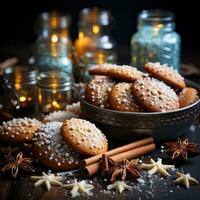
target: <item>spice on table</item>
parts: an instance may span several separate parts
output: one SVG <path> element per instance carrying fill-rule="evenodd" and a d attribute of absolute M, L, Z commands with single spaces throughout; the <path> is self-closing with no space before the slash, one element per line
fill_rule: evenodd
<path fill-rule="evenodd" d="M 1 167 L 1 171 L 5 172 L 7 171 L 11 171 L 13 177 L 17 177 L 19 170 L 20 169 L 27 171 L 33 171 L 32 167 L 29 165 L 32 163 L 32 159 L 31 158 L 27 158 L 23 157 L 23 153 L 21 152 L 17 154 L 16 158 L 9 154 L 8 155 L 4 155 L 5 159 L 6 159 L 5 163 L 7 163 L 2 169 Z"/>
<path fill-rule="evenodd" d="M 157 173 L 158 173 L 163 176 L 168 177 L 166 176 L 170 176 L 170 174 L 166 171 L 169 169 L 175 168 L 175 166 L 173 165 L 166 165 L 162 164 L 162 160 L 163 159 L 159 158 L 158 157 L 157 162 L 152 159 L 150 160 L 150 164 L 144 164 L 144 162 L 141 166 L 142 169 L 144 169 L 148 170 L 148 174 L 151 175 Z"/>
<path fill-rule="evenodd" d="M 178 172 L 176 174 L 177 177 L 175 181 L 174 182 L 178 184 L 182 184 L 184 186 L 188 189 L 190 188 L 190 184 L 196 185 L 197 183 L 198 185 L 198 181 L 194 178 L 188 173 L 186 174 Z"/>
<path fill-rule="evenodd" d="M 178 140 L 174 142 L 170 142 L 166 143 L 165 144 L 167 148 L 167 152 L 170 154 L 172 154 L 172 157 L 170 158 L 175 159 L 180 158 L 186 160 L 188 159 L 189 155 L 189 153 L 199 153 L 198 146 L 198 144 L 192 143 L 190 143 L 188 139 L 182 140 L 179 138 L 176 139 Z"/>

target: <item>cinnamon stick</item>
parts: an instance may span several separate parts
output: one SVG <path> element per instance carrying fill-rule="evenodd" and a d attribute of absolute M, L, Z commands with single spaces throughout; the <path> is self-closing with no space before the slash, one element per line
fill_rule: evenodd
<path fill-rule="evenodd" d="M 134 142 L 131 143 L 114 149 L 106 152 L 107 153 L 103 153 L 107 156 L 110 157 L 117 154 L 133 149 L 138 147 L 143 146 L 148 144 L 153 143 L 154 139 L 152 137 L 148 137 L 150 138 L 147 138 Z M 91 157 L 87 159 L 84 159 L 82 163 L 83 166 L 87 166 L 92 164 L 96 162 L 102 158 L 102 154 L 98 154 L 98 155 Z"/>
<path fill-rule="evenodd" d="M 155 150 L 155 145 L 156 144 L 152 143 L 150 144 L 149 144 L 133 149 L 117 154 L 110 157 L 114 162 L 118 163 L 124 159 L 125 158 L 129 160 L 143 155 L 152 151 Z M 87 176 L 92 176 L 98 172 L 101 168 L 101 162 L 99 159 L 98 161 L 94 163 L 87 166 L 83 167 L 83 173 Z"/>

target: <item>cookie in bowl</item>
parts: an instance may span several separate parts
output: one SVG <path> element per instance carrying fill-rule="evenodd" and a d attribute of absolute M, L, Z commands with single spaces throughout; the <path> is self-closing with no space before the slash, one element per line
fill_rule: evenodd
<path fill-rule="evenodd" d="M 166 83 L 174 88 L 182 89 L 186 87 L 186 84 L 184 80 L 184 77 L 182 76 L 175 70 L 171 67 L 170 67 L 166 64 L 160 65 L 162 64 L 158 63 L 159 62 L 153 63 L 149 62 L 144 65 L 144 70 L 150 74 L 154 77 Z"/>
<path fill-rule="evenodd" d="M 179 100 L 179 104 L 180 108 L 182 108 L 190 105 L 197 101 L 199 97 L 198 98 L 198 93 L 196 89 L 195 88 L 187 87 L 185 88 L 178 94 Z"/>
<path fill-rule="evenodd" d="M 151 112 L 162 112 L 175 110 L 179 108 L 179 100 L 177 95 L 171 87 L 167 85 L 163 82 L 151 77 L 147 77 L 138 80 L 133 83 L 132 88 L 132 93 L 138 104 L 145 108 L 147 110 Z"/>
<path fill-rule="evenodd" d="M 113 86 L 111 91 L 109 94 L 109 99 L 111 108 L 115 110 L 127 112 L 135 112 L 142 111 L 142 109 L 136 102 L 131 92 L 132 83 L 131 85 L 131 83 L 121 82 L 123 83 L 119 83 Z"/>
<path fill-rule="evenodd" d="M 85 92 L 85 99 L 92 104 L 98 106 L 98 107 L 107 108 L 110 106 L 109 103 L 108 95 L 111 90 L 111 89 L 115 82 L 110 78 L 105 76 L 97 76 L 87 84 Z"/>

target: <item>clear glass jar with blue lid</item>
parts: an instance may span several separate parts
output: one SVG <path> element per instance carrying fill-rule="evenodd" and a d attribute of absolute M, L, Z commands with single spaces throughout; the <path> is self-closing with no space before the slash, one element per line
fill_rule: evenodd
<path fill-rule="evenodd" d="M 167 64 L 173 67 L 177 70 L 181 69 L 180 68 L 180 48 L 181 40 L 179 34 L 175 30 L 174 14 L 172 12 L 161 10 L 145 10 L 138 14 L 138 31 L 132 36 L 131 43 L 131 64 L 137 68 L 141 69 L 144 63 L 149 62 L 159 62 L 162 64 Z"/>
<path fill-rule="evenodd" d="M 68 15 L 54 11 L 50 12 L 47 12 L 40 14 L 39 19 L 37 24 L 37 28 L 38 36 L 34 46 L 35 60 L 35 64 L 38 68 L 40 72 L 52 70 L 56 70 L 65 72 L 70 73 L 72 72 L 71 51 L 71 47 L 72 43 L 69 34 L 70 17 Z"/>

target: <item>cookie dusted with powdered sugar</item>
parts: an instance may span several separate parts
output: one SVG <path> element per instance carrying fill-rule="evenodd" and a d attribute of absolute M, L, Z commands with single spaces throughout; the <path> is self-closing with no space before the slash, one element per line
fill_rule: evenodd
<path fill-rule="evenodd" d="M 179 104 L 180 108 L 182 108 L 190 105 L 196 101 L 198 100 L 198 93 L 196 89 L 188 87 L 184 88 L 178 95 L 179 99 Z"/>
<path fill-rule="evenodd" d="M 104 76 L 97 76 L 87 84 L 85 94 L 85 99 L 90 103 L 96 106 L 103 108 L 109 108 L 109 100 L 108 96 L 110 91 L 111 91 L 113 84 L 114 86 L 114 82 L 111 78 Z"/>
<path fill-rule="evenodd" d="M 25 143 L 23 142 L 28 143 L 32 141 L 32 138 L 34 134 L 41 125 L 42 125 L 41 122 L 35 119 L 28 118 L 24 117 L 26 118 L 15 118 L 9 121 L 5 122 L 2 123 L 2 126 L 0 126 L 0 142 L 14 144 Z"/>
<path fill-rule="evenodd" d="M 67 105 L 65 110 L 73 113 L 78 116 L 80 116 L 81 112 L 80 101 L 70 104 Z"/>
<path fill-rule="evenodd" d="M 108 145 L 107 140 L 104 134 L 93 124 L 88 121 L 81 119 L 76 119 L 74 118 L 70 120 L 66 120 L 63 124 L 61 133 L 63 138 L 71 147 L 73 149 L 81 154 L 93 156 L 99 154 L 104 153 L 108 150 Z"/>
<path fill-rule="evenodd" d="M 67 170 L 74 169 L 80 166 L 80 162 L 81 158 L 79 154 L 72 150 L 65 141 L 63 141 L 62 137 L 60 132 L 61 132 L 62 123 L 60 122 L 49 122 L 49 123 L 42 125 L 38 131 L 35 134 L 33 138 L 33 150 L 35 155 L 40 161 L 43 164 L 51 169 L 63 170 Z"/>
<path fill-rule="evenodd" d="M 142 110 L 138 105 L 135 100 L 131 92 L 132 83 L 128 83 L 122 82 L 123 83 L 119 83 L 113 86 L 111 91 L 109 95 L 110 105 L 112 109 L 120 111 L 131 112 L 138 112 Z"/>
<path fill-rule="evenodd" d="M 78 115 L 76 115 L 72 112 L 68 111 L 55 111 L 45 116 L 43 120 L 42 119 L 43 123 L 44 123 L 56 121 L 57 122 L 63 122 L 68 119 L 74 118 L 78 118 Z"/>
<path fill-rule="evenodd" d="M 140 79 L 134 82 L 132 86 L 132 93 L 138 104 L 145 108 L 149 111 L 154 112 L 162 112 L 174 110 L 179 108 L 179 102 L 178 97 L 172 88 L 165 84 L 165 83 L 154 78 L 147 77 L 147 78 Z"/>
<path fill-rule="evenodd" d="M 183 77 L 175 70 L 171 67 L 170 67 L 166 64 L 161 65 L 161 64 L 157 62 L 158 63 L 153 63 L 149 62 L 144 65 L 144 70 L 150 74 L 158 79 L 163 81 L 171 86 L 175 88 L 182 89 L 186 87 L 186 84 Z"/>

